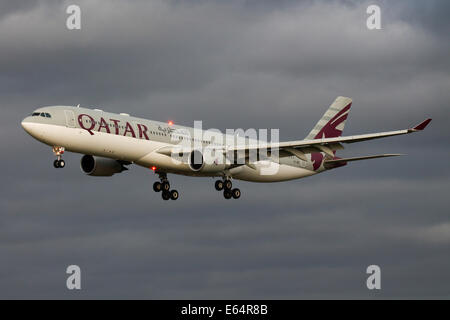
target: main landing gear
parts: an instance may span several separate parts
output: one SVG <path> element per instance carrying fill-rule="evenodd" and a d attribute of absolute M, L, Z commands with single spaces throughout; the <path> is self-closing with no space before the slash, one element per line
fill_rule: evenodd
<path fill-rule="evenodd" d="M 153 185 L 153 190 L 156 192 L 162 192 L 162 198 L 165 200 L 170 200 L 168 199 L 176 200 L 179 198 L 179 194 L 177 190 L 170 190 L 170 184 L 167 178 L 167 177 L 166 173 L 157 173 L 159 174 L 159 178 L 161 182 L 156 181 Z"/>
<path fill-rule="evenodd" d="M 62 154 L 63 154 L 65 150 L 64 147 L 60 147 L 54 146 L 52 150 L 55 155 L 56 155 L 57 159 L 55 161 L 54 159 L 53 166 L 56 168 L 64 168 L 65 166 L 65 162 L 66 161 L 62 160 Z"/>
<path fill-rule="evenodd" d="M 225 178 L 222 180 L 217 180 L 215 183 L 215 188 L 218 192 L 223 190 L 223 194 L 225 199 L 229 199 L 233 198 L 236 199 L 240 198 L 241 194 L 241 192 L 239 188 L 232 189 L 232 183 L 230 179 L 229 178 Z"/>

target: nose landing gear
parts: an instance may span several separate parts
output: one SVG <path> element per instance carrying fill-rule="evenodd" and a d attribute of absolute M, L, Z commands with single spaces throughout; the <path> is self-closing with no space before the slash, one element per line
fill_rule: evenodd
<path fill-rule="evenodd" d="M 65 166 L 65 162 L 66 161 L 62 160 L 62 154 L 63 154 L 65 150 L 64 147 L 62 147 L 54 146 L 52 149 L 53 153 L 56 155 L 57 159 L 55 161 L 54 159 L 53 166 L 56 168 L 64 168 Z"/>
<path fill-rule="evenodd" d="M 229 199 L 233 198 L 236 199 L 240 198 L 241 194 L 241 192 L 239 188 L 232 189 L 232 184 L 231 180 L 227 177 L 226 177 L 222 180 L 217 180 L 215 183 L 215 188 L 218 192 L 223 190 L 223 194 L 225 199 Z"/>
<path fill-rule="evenodd" d="M 176 200 L 179 198 L 179 194 L 177 190 L 170 190 L 170 184 L 167 178 L 167 177 L 166 173 L 158 173 L 159 177 L 159 178 L 161 182 L 156 181 L 153 185 L 153 190 L 156 192 L 162 192 L 162 198 L 165 200 L 170 200 L 168 199 Z"/>

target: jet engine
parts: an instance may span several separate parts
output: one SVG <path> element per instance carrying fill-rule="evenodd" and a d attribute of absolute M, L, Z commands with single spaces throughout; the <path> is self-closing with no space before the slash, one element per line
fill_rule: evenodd
<path fill-rule="evenodd" d="M 84 155 L 81 159 L 81 167 L 82 171 L 88 175 L 93 176 L 110 176 L 128 169 L 120 162 L 116 160 L 107 158 L 93 156 L 91 155 Z"/>
<path fill-rule="evenodd" d="M 210 150 L 204 154 L 199 150 L 194 150 L 189 153 L 188 163 L 191 170 L 197 172 L 215 172 L 223 170 L 226 168 L 225 159 L 223 155 Z"/>

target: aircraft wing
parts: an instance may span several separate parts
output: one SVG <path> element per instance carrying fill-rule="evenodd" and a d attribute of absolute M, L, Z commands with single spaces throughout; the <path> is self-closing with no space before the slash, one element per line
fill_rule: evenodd
<path fill-rule="evenodd" d="M 224 154 L 235 153 L 235 159 L 242 157 L 244 155 L 238 153 L 245 153 L 245 158 L 248 158 L 251 151 L 266 150 L 269 152 L 274 149 L 279 150 L 279 157 L 295 156 L 305 161 L 309 161 L 304 154 L 319 152 L 323 152 L 333 158 L 335 150 L 343 149 L 342 143 L 353 143 L 382 138 L 399 135 L 407 134 L 424 130 L 426 126 L 430 123 L 432 119 L 428 119 L 411 128 L 402 130 L 367 134 L 358 135 L 343 137 L 328 138 L 308 140 L 291 141 L 275 143 L 267 143 L 261 142 L 254 145 L 238 145 L 234 147 L 223 147 Z M 192 151 L 191 147 L 179 147 L 168 146 L 160 148 L 157 152 L 169 156 L 173 153 L 186 153 Z M 360 159 L 349 159 L 346 161 L 354 161 Z M 383 156 L 393 156 L 391 155 L 380 155 Z"/>
<path fill-rule="evenodd" d="M 385 132 L 366 134 L 343 137 L 317 139 L 311 140 L 303 140 L 274 143 L 260 143 L 257 145 L 237 146 L 234 148 L 229 148 L 223 152 L 234 152 L 245 151 L 246 153 L 252 150 L 257 150 L 266 149 L 269 151 L 273 149 L 278 149 L 279 151 L 280 157 L 294 155 L 303 160 L 307 161 L 305 154 L 316 152 L 323 152 L 332 157 L 334 156 L 333 150 L 343 149 L 342 143 L 353 143 L 399 135 L 407 134 L 423 130 L 432 120 L 428 119 L 412 128 L 401 130 Z"/>

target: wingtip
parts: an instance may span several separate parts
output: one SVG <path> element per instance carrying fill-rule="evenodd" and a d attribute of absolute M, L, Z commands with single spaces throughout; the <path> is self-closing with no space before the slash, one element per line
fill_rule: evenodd
<path fill-rule="evenodd" d="M 432 120 L 433 119 L 429 118 L 419 124 L 413 128 L 411 128 L 415 131 L 421 131 L 425 129 L 429 124 Z"/>

